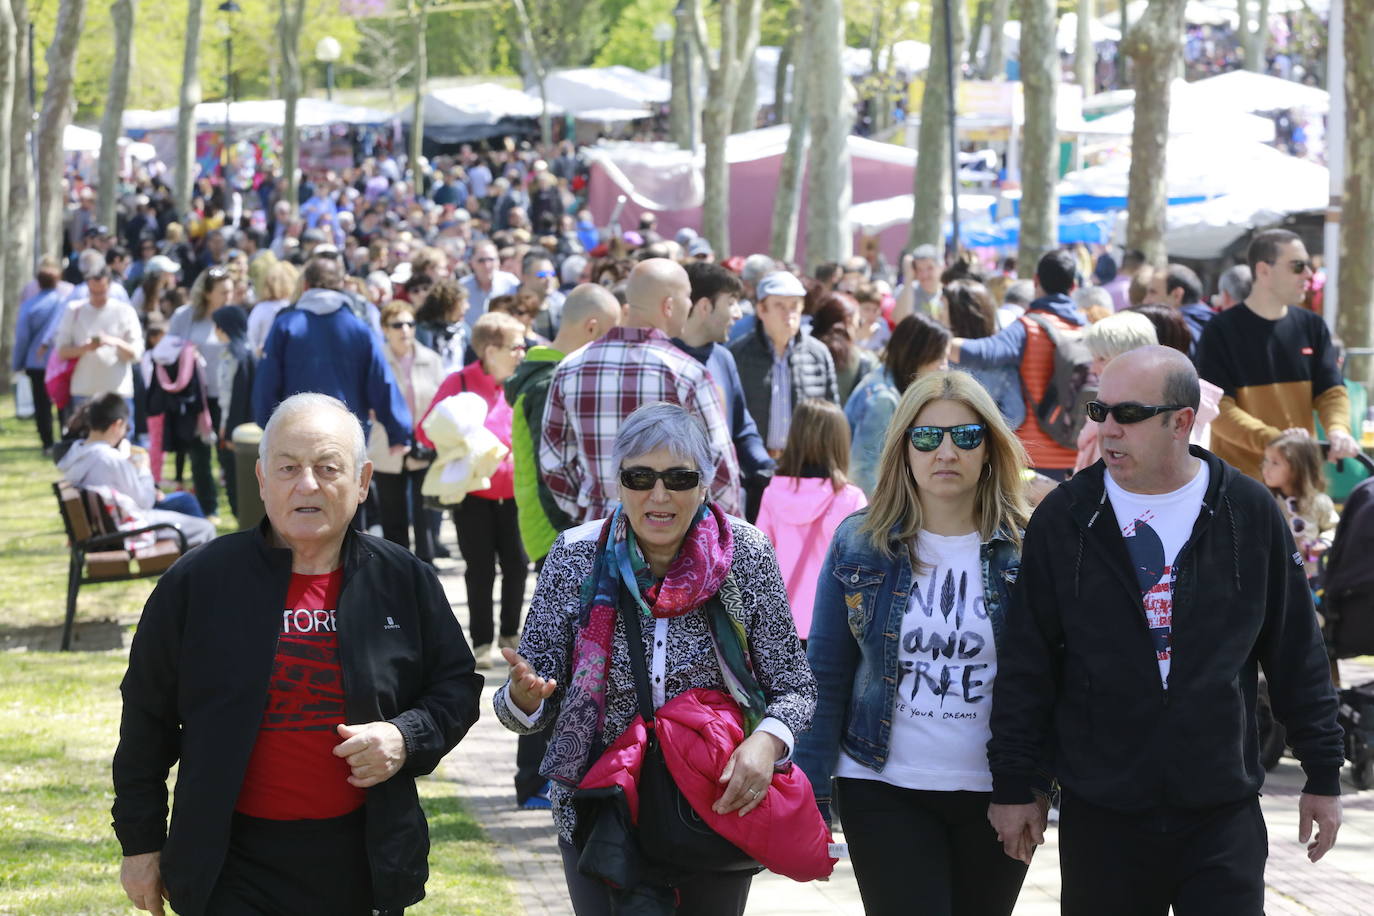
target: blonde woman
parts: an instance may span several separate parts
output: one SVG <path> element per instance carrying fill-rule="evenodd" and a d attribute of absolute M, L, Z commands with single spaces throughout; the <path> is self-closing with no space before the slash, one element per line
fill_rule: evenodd
<path fill-rule="evenodd" d="M 923 913 L 992 915 L 1011 914 L 1028 866 L 1008 856 L 986 817 L 992 786 L 986 751 L 1003 622 L 1019 563 L 1021 533 L 1029 514 L 1022 481 L 1027 455 L 989 394 L 966 372 L 937 371 L 917 378 L 905 391 L 888 426 L 871 504 L 839 524 L 819 576 L 807 651 L 820 696 L 812 727 L 798 742 L 795 759 L 807 774 L 828 820 L 832 776 L 865 912 L 871 916 L 911 913 L 912 888 L 919 888 Z"/>
<path fill-rule="evenodd" d="M 266 339 L 276 315 L 285 308 L 297 297 L 299 290 L 299 273 L 296 267 L 288 262 L 282 261 L 274 265 L 268 272 L 257 302 L 249 313 L 248 339 L 250 348 L 260 357 L 263 352 Z"/>
<path fill-rule="evenodd" d="M 1093 358 L 1092 375 L 1099 376 L 1107 363 L 1121 354 L 1146 346 L 1156 345 L 1158 341 L 1154 324 L 1145 316 L 1130 310 L 1116 313 L 1091 324 L 1084 330 L 1083 340 Z M 1079 434 L 1077 456 L 1073 471 L 1074 475 L 1100 460 L 1097 423 L 1088 418 Z"/>

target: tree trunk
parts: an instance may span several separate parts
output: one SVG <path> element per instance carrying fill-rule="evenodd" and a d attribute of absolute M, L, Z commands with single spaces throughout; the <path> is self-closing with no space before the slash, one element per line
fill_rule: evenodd
<path fill-rule="evenodd" d="M 201 90 L 198 72 L 198 56 L 200 43 L 202 16 L 202 0 L 188 0 L 182 78 L 180 90 L 176 144 L 177 154 L 173 192 L 178 218 L 183 220 L 190 209 L 195 169 L 196 134 L 195 108 L 201 100 Z"/>
<path fill-rule="evenodd" d="M 415 89 L 412 107 L 412 117 L 408 163 L 415 194 L 419 195 L 423 192 L 420 162 L 422 156 L 424 124 L 423 110 L 424 104 L 423 100 L 427 89 L 427 26 L 428 14 L 422 3 L 417 6 L 414 24 L 416 35 Z"/>
<path fill-rule="evenodd" d="M 8 148 L 0 147 L 0 156 L 8 157 L 9 169 L 7 218 L 0 210 L 0 218 L 5 218 L 5 230 L 0 236 L 3 240 L 2 262 L 0 266 L 0 295 L 7 303 L 18 303 L 21 291 L 33 271 L 34 225 L 33 166 L 30 141 L 33 125 L 28 66 L 30 51 L 29 18 L 26 0 L 16 0 L 11 4 L 16 32 L 14 57 L 15 69 L 12 108 L 0 109 L 0 117 L 10 122 L 10 142 Z M 0 338 L 7 343 L 13 341 L 18 307 L 6 308 L 0 327 Z M 1 6 L 9 0 L 0 0 Z"/>
<path fill-rule="evenodd" d="M 299 162 L 297 122 L 297 104 L 301 91 L 301 77 L 299 57 L 299 40 L 304 12 L 304 0 L 279 0 L 279 32 L 285 117 L 283 129 L 283 171 L 287 179 L 287 195 L 294 215 L 299 205 L 298 185 Z"/>
<path fill-rule="evenodd" d="M 669 129 L 671 140 L 683 149 L 690 149 L 694 135 L 694 86 L 695 70 L 689 28 L 682 16 L 677 16 L 670 66 L 671 78 L 671 89 L 669 119 Z"/>
<path fill-rule="evenodd" d="M 914 204 L 908 247 L 929 244 L 942 251 L 944 243 L 945 200 L 950 189 L 949 158 L 950 124 L 947 91 L 947 59 L 944 24 L 944 2 L 936 1 L 932 10 L 930 40 L 931 54 L 922 104 L 918 141 L 918 155 L 914 183 Z M 964 6 L 961 0 L 948 0 L 954 14 L 951 26 L 954 60 L 961 60 L 965 39 Z"/>
<path fill-rule="evenodd" d="M 974 17 L 971 25 L 966 58 L 969 73 L 977 74 L 981 72 L 978 63 L 978 56 L 982 40 L 983 32 L 987 24 L 990 0 L 977 0 Z"/>
<path fill-rule="evenodd" d="M 542 103 L 540 117 L 541 141 L 546 148 L 552 146 L 552 132 L 545 83 L 547 68 L 534 39 L 530 19 L 523 0 L 512 0 L 519 24 L 525 55 L 527 76 L 532 75 L 538 89 Z"/>
<path fill-rule="evenodd" d="M 725 155 L 725 145 L 731 127 L 733 110 L 747 64 L 751 62 L 757 46 L 761 0 L 721 0 L 719 6 L 721 21 L 721 44 L 717 62 L 711 65 L 704 17 L 698 0 L 691 0 L 688 11 L 693 24 L 692 35 L 697 51 L 707 69 L 708 79 L 707 98 L 703 115 L 703 137 L 705 145 L 703 232 L 721 259 L 730 255 L 728 214 L 729 210 L 729 173 Z"/>
<path fill-rule="evenodd" d="M 1091 24 L 1095 14 L 1095 0 L 1078 0 L 1076 43 L 1074 61 L 1075 73 L 1078 84 L 1082 87 L 1085 99 L 1096 91 L 1096 52 L 1091 35 Z"/>
<path fill-rule="evenodd" d="M 852 194 L 850 159 L 847 142 L 852 124 L 853 107 L 845 92 L 849 84 L 844 75 L 841 53 L 845 46 L 843 0 L 811 0 L 812 19 L 807 22 L 807 83 L 814 156 L 810 156 L 808 175 L 806 263 L 809 268 L 826 261 L 841 261 L 852 252 L 852 237 L 848 217 Z"/>
<path fill-rule="evenodd" d="M 1374 108 L 1367 103 L 1374 95 L 1374 5 L 1351 2 L 1344 5 L 1345 105 L 1345 176 L 1342 201 L 1338 287 L 1339 305 L 1337 332 L 1348 348 L 1374 348 L 1374 326 L 1370 325 L 1374 307 L 1374 153 Z M 1352 356 L 1345 375 L 1367 385 L 1374 384 L 1374 360 L 1366 356 Z M 1359 438 L 1362 418 L 1353 418 L 1354 434 Z M 1342 87 L 1333 85 L 1331 92 L 1342 91 Z"/>
<path fill-rule="evenodd" d="M 1025 96 L 1025 115 L 1018 261 L 1021 277 L 1033 276 L 1034 266 L 1042 255 L 1058 244 L 1057 219 L 1058 137 L 1056 121 L 1056 100 L 1059 72 L 1056 38 L 1055 0 L 1021 0 L 1021 73 Z"/>
<path fill-rule="evenodd" d="M 742 77 L 732 112 L 732 133 L 741 133 L 755 129 L 757 121 L 758 100 L 758 79 L 752 54 L 749 59 L 743 62 Z"/>
<path fill-rule="evenodd" d="M 789 11 L 787 23 L 787 35 L 780 49 L 778 65 L 774 80 L 774 110 L 773 123 L 778 124 L 786 122 L 791 116 L 793 108 L 787 101 L 789 67 L 794 71 L 792 83 L 794 94 L 799 83 L 796 77 L 794 64 L 799 43 L 798 9 L 794 7 Z"/>
<path fill-rule="evenodd" d="M 1152 0 L 1145 13 L 1131 28 L 1124 41 L 1126 53 L 1130 60 L 1136 89 L 1128 193 L 1127 247 L 1144 251 L 1148 262 L 1163 267 L 1168 260 L 1164 239 L 1167 203 L 1167 150 L 1170 103 L 1170 84 L 1181 61 L 1185 0 Z"/>
<path fill-rule="evenodd" d="M 991 0 L 988 49 L 982 71 L 983 79 L 998 80 L 1005 78 L 1005 28 L 1010 8 L 1010 0 Z M 932 55 L 934 52 L 934 45 L 932 41 Z"/>
<path fill-rule="evenodd" d="M 777 260 L 792 260 L 796 255 L 802 172 L 807 165 L 809 132 L 808 95 L 811 80 L 797 79 L 787 117 L 790 128 L 788 142 L 780 168 L 779 179 L 774 202 L 772 228 L 770 240 L 770 255 Z"/>
<path fill-rule="evenodd" d="M 64 172 L 63 134 L 70 121 L 75 78 L 75 55 L 84 16 L 85 0 L 61 0 L 54 38 L 46 53 L 47 79 L 38 126 L 38 201 L 40 221 L 39 244 L 43 252 L 60 258 L 62 252 L 61 238 L 65 213 L 65 203 L 62 191 Z"/>
<path fill-rule="evenodd" d="M 114 28 L 114 58 L 101 126 L 102 143 L 99 166 L 98 189 L 98 204 L 99 222 L 114 228 L 116 220 L 118 169 L 120 158 L 118 139 L 122 133 L 121 122 L 127 96 L 134 52 L 134 32 L 137 0 L 114 0 L 110 10 Z"/>
<path fill-rule="evenodd" d="M 0 215 L 8 214 L 10 190 L 10 160 L 9 151 L 13 142 L 11 113 L 16 81 L 16 70 L 21 64 L 16 53 L 18 41 L 13 9 L 7 0 L 0 0 L 0 114 L 0 176 Z M 4 271 L 0 263 L 0 328 L 6 329 L 0 336 L 0 365 L 10 365 L 13 336 L 8 329 L 14 325 L 19 303 L 16 298 L 11 298 L 8 285 L 3 283 Z"/>

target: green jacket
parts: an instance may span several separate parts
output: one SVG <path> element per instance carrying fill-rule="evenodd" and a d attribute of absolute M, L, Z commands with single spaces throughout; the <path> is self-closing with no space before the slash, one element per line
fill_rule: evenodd
<path fill-rule="evenodd" d="M 559 508 L 539 475 L 538 458 L 544 412 L 554 368 L 566 355 L 548 346 L 536 346 L 527 352 L 525 359 L 505 384 L 505 396 L 514 411 L 511 434 L 511 447 L 513 455 L 515 496 L 521 537 L 528 556 L 536 562 L 546 556 L 558 534 L 575 522 Z"/>

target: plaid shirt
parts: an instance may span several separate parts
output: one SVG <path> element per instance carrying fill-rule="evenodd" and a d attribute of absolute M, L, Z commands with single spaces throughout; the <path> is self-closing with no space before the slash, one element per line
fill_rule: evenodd
<path fill-rule="evenodd" d="M 558 366 L 550 386 L 539 452 L 540 471 L 554 500 L 571 517 L 585 522 L 606 517 L 617 501 L 618 475 L 612 459 L 613 443 L 622 421 L 640 405 L 661 401 L 679 404 L 703 420 L 716 467 L 710 490 L 713 498 L 727 514 L 740 515 L 738 463 L 719 395 L 704 366 L 674 346 L 666 335 L 657 329 L 617 327 L 595 342 L 565 358 Z"/>

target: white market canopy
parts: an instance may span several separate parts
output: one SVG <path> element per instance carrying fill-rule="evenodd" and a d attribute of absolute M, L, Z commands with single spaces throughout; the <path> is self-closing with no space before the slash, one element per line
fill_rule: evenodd
<path fill-rule="evenodd" d="M 1235 70 L 1186 84 L 1185 92 L 1199 104 L 1223 110 L 1247 112 L 1267 112 L 1285 109 L 1300 109 L 1315 114 L 1324 114 L 1329 110 L 1330 98 L 1327 90 L 1290 80 L 1245 70 Z"/>
<path fill-rule="evenodd" d="M 1059 17 L 1056 33 L 1056 45 L 1061 53 L 1072 53 L 1077 46 L 1077 14 L 1071 12 Z M 1104 19 L 1098 19 L 1089 22 L 1090 39 L 1093 43 L 1121 41 L 1121 33 Z M 1013 55 L 1017 54 L 1021 37 L 1021 23 L 1017 20 L 1008 20 L 1004 26 L 1004 35 L 1009 42 L 1008 53 Z"/>
<path fill-rule="evenodd" d="M 69 124 L 64 128 L 63 149 L 64 153 L 83 153 L 98 154 L 103 146 L 101 132 Z M 148 143 L 134 141 L 122 136 L 118 140 L 118 145 L 123 154 L 141 162 L 147 162 L 157 158 L 157 151 Z"/>
<path fill-rule="evenodd" d="M 1192 95 L 1186 88 L 1189 84 L 1175 80 L 1171 94 L 1168 127 L 1170 136 L 1191 135 L 1206 135 L 1264 143 L 1272 142 L 1275 137 L 1274 123 L 1271 119 L 1224 107 Z M 1131 136 L 1134 124 L 1134 108 L 1130 107 L 1089 122 L 1083 132 L 1111 136 Z"/>
<path fill-rule="evenodd" d="M 373 125 L 384 123 L 391 118 L 386 112 L 314 98 L 298 99 L 296 110 L 296 123 L 299 128 L 321 127 L 336 124 Z M 233 129 L 268 128 L 282 128 L 285 124 L 286 108 L 284 100 L 244 100 L 228 104 L 229 121 Z M 125 110 L 121 127 L 126 131 L 174 130 L 178 122 L 178 109 L 174 107 L 160 110 Z M 194 109 L 195 122 L 198 129 L 211 129 L 225 125 L 226 103 L 220 102 L 201 102 Z"/>
<path fill-rule="evenodd" d="M 431 90 L 422 99 L 423 131 L 426 139 L 445 144 L 473 141 L 514 132 L 524 124 L 540 117 L 543 107 L 539 99 L 519 90 L 492 82 Z M 394 116 L 407 128 L 412 121 L 412 108 L 407 104 Z M 550 116 L 562 116 L 562 107 L 551 103 L 549 109 Z"/>
<path fill-rule="evenodd" d="M 586 120 L 611 122 L 637 119 L 651 115 L 651 106 L 666 104 L 671 98 L 671 83 L 667 80 L 623 66 L 618 65 L 602 68 L 582 68 L 554 71 L 545 78 L 545 89 L 550 103 Z M 526 94 L 538 101 L 538 87 L 526 87 Z"/>

